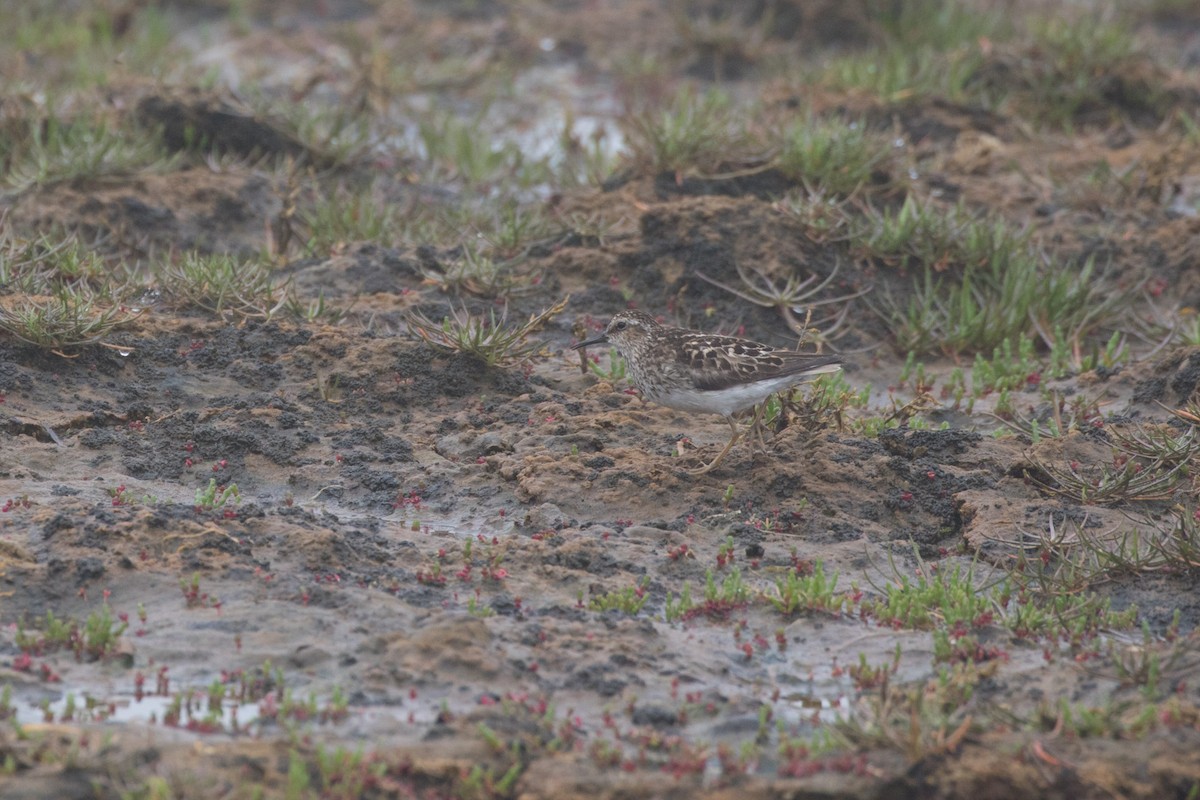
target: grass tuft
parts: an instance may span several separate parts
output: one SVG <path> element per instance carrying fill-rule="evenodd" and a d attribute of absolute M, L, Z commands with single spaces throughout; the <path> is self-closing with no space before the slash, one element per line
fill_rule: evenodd
<path fill-rule="evenodd" d="M 736 110 L 729 95 L 717 90 L 699 93 L 690 86 L 680 91 L 663 107 L 653 107 L 629 114 L 622 123 L 635 162 L 656 173 L 669 172 L 681 176 L 689 173 L 714 174 L 725 165 L 738 160 L 738 154 L 747 151 L 752 141 L 747 131 L 746 116 Z"/>
<path fill-rule="evenodd" d="M 154 268 L 154 276 L 161 290 L 178 306 L 201 308 L 217 314 L 229 313 L 248 318 L 254 317 L 268 319 L 287 304 L 289 294 L 277 286 L 268 268 L 260 262 L 243 260 L 228 254 L 204 254 L 189 251 L 176 261 L 162 263 Z"/>
<path fill-rule="evenodd" d="M 931 204 L 921 204 L 910 195 L 896 212 L 873 212 L 863 233 L 867 253 L 906 270 L 919 271 L 906 301 L 884 292 L 875 310 L 892 326 L 900 351 L 955 353 L 992 351 L 1025 336 L 1037 335 L 1051 348 L 1071 341 L 1077 349 L 1088 335 L 1114 320 L 1127 293 L 1108 288 L 1103 293 L 1091 258 L 1081 264 L 1060 263 L 1040 252 L 1030 240 L 1029 232 L 1013 230 L 1003 219 L 990 222 L 968 212 L 961 204 L 943 212 Z"/>
<path fill-rule="evenodd" d="M 434 346 L 451 352 L 472 355 L 490 367 L 509 367 L 528 362 L 542 350 L 542 343 L 528 340 L 529 336 L 565 309 L 570 297 L 565 297 L 552 307 L 531 316 L 525 323 L 515 326 L 507 325 L 507 305 L 498 319 L 493 309 L 487 318 L 472 315 L 464 309 L 446 318 L 438 325 L 417 312 L 410 312 L 407 316 L 410 331 Z"/>
<path fill-rule="evenodd" d="M 1033 28 L 1033 41 L 1025 52 L 1019 54 L 1010 76 L 1016 105 L 1035 119 L 1051 125 L 1069 127 L 1082 117 L 1099 114 L 1107 121 L 1116 121 L 1123 112 L 1158 116 L 1164 93 L 1149 80 L 1149 59 L 1137 50 L 1131 27 L 1100 15 L 1083 14 L 1071 19 L 1058 16 L 1041 21 Z"/>
<path fill-rule="evenodd" d="M 64 182 L 88 180 L 117 175 L 128 175 L 149 170 L 165 172 L 178 163 L 178 157 L 167 152 L 158 136 L 153 132 L 130 123 L 118 123 L 104 117 L 66 121 L 54 117 L 44 118 L 29 116 L 23 129 L 5 145 L 0 145 L 0 154 L 10 165 L 2 183 L 5 187 L 18 191 Z"/>
<path fill-rule="evenodd" d="M 802 182 L 813 191 L 839 196 L 852 195 L 870 181 L 889 155 L 889 146 L 877 137 L 869 136 L 862 121 L 846 122 L 839 119 L 810 115 L 806 118 L 794 121 L 782 134 L 776 165 L 786 175 Z"/>
<path fill-rule="evenodd" d="M 1145 425 L 1126 430 L 1110 426 L 1107 431 L 1114 444 L 1112 462 L 1086 465 L 1072 462 L 1062 466 L 1031 457 L 1035 470 L 1026 474 L 1029 479 L 1045 491 L 1081 504 L 1109 505 L 1130 502 L 1172 499 L 1177 487 L 1200 457 L 1200 428 L 1193 426 L 1181 432 L 1170 427 Z"/>
<path fill-rule="evenodd" d="M 138 317 L 140 313 L 119 305 L 107 305 L 82 293 L 63 288 L 52 296 L 22 295 L 0 304 L 0 330 L 28 343 L 56 352 L 92 344 L 111 345 L 106 341 L 112 334 Z"/>

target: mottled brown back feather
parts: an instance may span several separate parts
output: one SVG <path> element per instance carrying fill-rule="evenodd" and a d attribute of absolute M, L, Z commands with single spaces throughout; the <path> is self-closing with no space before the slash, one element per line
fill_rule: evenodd
<path fill-rule="evenodd" d="M 841 363 L 840 356 L 804 354 L 777 349 L 739 338 L 712 335 L 690 334 L 677 339 L 677 356 L 682 363 L 687 363 L 694 371 L 695 388 L 706 391 L 720 390 L 757 379 L 765 379 L 802 374 L 821 367 Z"/>

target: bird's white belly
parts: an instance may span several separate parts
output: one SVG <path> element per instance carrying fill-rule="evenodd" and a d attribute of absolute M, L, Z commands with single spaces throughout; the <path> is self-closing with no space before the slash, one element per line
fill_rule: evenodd
<path fill-rule="evenodd" d="M 693 390 L 664 390 L 648 396 L 648 399 L 678 410 L 701 413 L 712 413 L 727 416 L 750 408 L 762 402 L 775 393 L 781 391 L 799 383 L 809 376 L 788 375 L 770 380 L 729 387 L 724 389 L 703 391 Z"/>

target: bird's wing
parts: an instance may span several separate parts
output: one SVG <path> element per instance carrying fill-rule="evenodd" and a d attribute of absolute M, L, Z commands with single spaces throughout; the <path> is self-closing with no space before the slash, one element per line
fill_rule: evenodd
<path fill-rule="evenodd" d="M 831 371 L 841 363 L 840 357 L 833 355 L 812 355 L 777 349 L 751 341 L 734 337 L 699 334 L 683 338 L 679 345 L 680 361 L 689 365 L 697 387 L 702 390 L 719 390 L 753 380 Z"/>

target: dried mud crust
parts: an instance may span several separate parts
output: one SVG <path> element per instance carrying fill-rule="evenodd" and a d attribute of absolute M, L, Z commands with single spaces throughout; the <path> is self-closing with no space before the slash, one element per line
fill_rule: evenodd
<path fill-rule="evenodd" d="M 201 168 L 159 175 L 151 174 L 93 182 L 84 181 L 61 184 L 22 195 L 8 209 L 10 223 L 24 230 L 54 230 L 65 226 L 78 232 L 84 240 L 98 242 L 98 248 L 121 248 L 145 255 L 176 249 L 226 253 L 249 258 L 260 252 L 266 223 L 279 215 L 281 206 L 278 194 L 265 175 L 246 169 L 218 172 Z"/>
<path fill-rule="evenodd" d="M 449 767 L 488 759 L 469 740 L 479 721 L 478 697 L 506 691 L 560 693 L 585 715 L 631 693 L 644 697 L 634 718 L 649 727 L 699 736 L 720 736 L 704 722 L 681 723 L 662 693 L 671 680 L 728 683 L 731 666 L 717 643 L 687 643 L 692 634 L 649 620 L 598 616 L 578 608 L 577 595 L 614 591 L 645 578 L 656 597 L 683 578 L 702 584 L 705 569 L 697 559 L 667 560 L 665 552 L 711 549 L 728 536 L 766 570 L 786 568 L 794 549 L 851 575 L 892 558 L 939 557 L 965 541 L 985 559 L 1006 557 L 1002 540 L 1053 518 L 1105 518 L 1105 510 L 1081 510 L 1035 489 L 1026 474 L 1044 460 L 1096 457 L 1107 445 L 1097 434 L 1044 442 L 1038 449 L 965 431 L 890 431 L 871 441 L 832 431 L 783 430 L 765 455 L 740 446 L 707 482 L 686 475 L 677 437 L 686 432 L 701 450 L 721 445 L 723 422 L 676 414 L 581 373 L 566 355 L 532 371 L 496 369 L 399 338 L 340 328 L 252 323 L 234 327 L 157 310 L 141 322 L 129 356 L 94 348 L 69 361 L 11 341 L 0 344 L 7 387 L 4 420 L 10 443 L 0 457 L 0 496 L 28 496 L 32 507 L 2 520 L 6 544 L 4 618 L 37 617 L 46 607 L 86 615 L 89 597 L 110 586 L 119 607 L 137 598 L 150 609 L 149 631 L 135 642 L 134 664 L 169 662 L 177 682 L 204 681 L 217 651 L 224 668 L 247 668 L 268 658 L 305 674 L 314 686 L 347 685 L 365 708 L 418 708 L 409 693 L 445 698 L 462 717 L 435 726 L 438 745 L 419 745 L 394 725 L 373 734 L 401 744 L 415 783 L 436 785 Z M 737 796 L 776 797 L 793 789 L 844 797 L 958 796 L 964 785 L 984 796 L 1169 796 L 1194 770 L 1186 747 L 1176 759 L 1154 755 L 1181 742 L 1157 736 L 1120 746 L 1123 761 L 1113 761 L 1109 743 L 1054 742 L 1014 733 L 905 767 L 894 752 L 864 752 L 876 778 L 867 779 L 849 762 L 812 781 L 746 779 Z M 418 579 L 437 562 L 435 551 L 460 542 L 459 519 L 501 551 L 508 579 L 477 583 L 495 616 L 482 620 L 445 610 L 455 590 Z M 577 771 L 532 763 L 521 785 L 529 797 L 582 797 L 634 791 L 624 780 L 576 760 Z M 1171 622 L 1163 604 L 1180 589 L 1170 578 L 1109 587 L 1118 606 L 1136 599 L 1156 626 Z M 234 519 L 192 508 L 191 495 L 211 477 L 238 482 L 244 496 Z M 1128 383 L 1166 381 L 1159 393 L 1187 389 L 1192 353 L 1170 353 Z M 178 580 L 192 574 L 220 608 L 186 606 Z M 726 485 L 736 486 L 737 504 L 777 520 L 767 531 L 722 500 Z M 186 763 L 183 746 L 158 741 L 150 763 Z M 108 491 L 118 485 L 155 501 L 114 506 Z M 1077 678 L 1057 676 L 1037 691 L 1083 691 Z M 86 681 L 94 665 L 63 665 L 63 681 Z M 213 755 L 203 769 L 241 771 L 246 763 Z M 1028 690 L 1014 674 L 993 690 L 1002 698 Z M 695 796 L 696 788 L 651 781 L 666 796 Z M 267 780 L 279 764 L 264 755 L 257 768 Z M 401 515 L 393 506 L 417 495 L 421 506 Z M 749 702 L 742 689 L 728 688 L 732 708 Z M 737 665 L 733 687 L 760 673 Z M 58 775 L 47 790 L 67 791 L 70 775 Z M 549 332 L 551 342 L 567 343 L 565 323 Z M 822 652 L 796 656 L 805 664 L 827 657 L 828 638 Z M 1200 607 L 1181 605 L 1190 622 Z M 693 255 L 694 268 L 716 268 Z M 245 651 L 228 650 L 235 634 Z"/>

